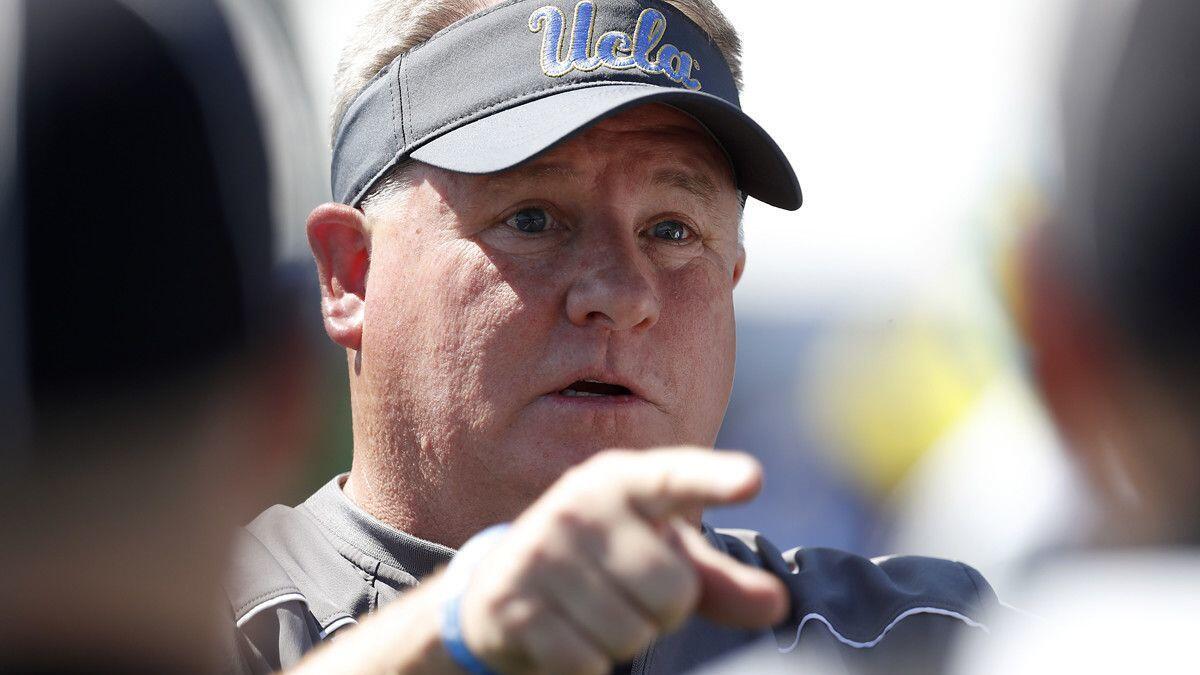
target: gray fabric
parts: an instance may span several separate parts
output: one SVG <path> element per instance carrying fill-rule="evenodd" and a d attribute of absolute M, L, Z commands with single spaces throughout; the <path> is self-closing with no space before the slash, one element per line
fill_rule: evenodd
<path fill-rule="evenodd" d="M 996 608 L 996 598 L 988 583 L 974 570 L 958 562 L 916 557 L 900 557 L 874 562 L 849 553 L 827 549 L 796 549 L 783 553 L 756 532 L 739 530 L 715 530 L 705 527 L 705 536 L 718 551 L 777 575 L 790 590 L 792 606 L 789 618 L 772 632 L 726 629 L 695 616 L 680 630 L 653 643 L 627 670 L 638 675 L 681 673 L 769 640 L 789 655 L 772 654 L 781 664 L 813 654 L 852 672 L 939 672 L 952 643 L 962 632 L 978 630 L 975 618 Z M 394 599 L 451 559 L 454 551 L 397 531 L 357 508 L 342 492 L 340 475 L 296 508 L 273 506 L 252 522 L 242 535 L 229 581 L 229 596 L 237 628 L 235 652 L 230 655 L 230 670 L 249 673 L 268 672 L 294 665 L 306 651 Z"/>
<path fill-rule="evenodd" d="M 448 563 L 456 551 L 439 544 L 426 541 L 399 531 L 373 517 L 361 509 L 348 498 L 340 487 L 346 476 L 342 475 L 327 484 L 299 508 L 324 526 L 324 530 L 342 541 L 348 547 L 383 565 L 389 576 L 409 585 Z"/>
<path fill-rule="evenodd" d="M 396 164 L 409 157 L 453 171 L 488 173 L 513 167 L 599 119 L 638 102 L 636 97 L 669 94 L 661 99 L 689 113 L 705 124 L 730 156 L 741 190 L 767 203 L 787 209 L 798 209 L 803 199 L 791 165 L 770 136 L 741 111 L 737 89 L 724 58 L 703 31 L 672 6 L 652 0 L 604 0 L 595 4 L 594 35 L 581 36 L 593 50 L 605 31 L 633 33 L 644 10 L 655 9 L 666 17 L 666 31 L 653 53 L 670 44 L 694 58 L 692 78 L 679 81 L 635 67 L 617 69 L 605 66 L 551 75 L 543 67 L 543 42 L 549 29 L 531 30 L 531 16 L 542 7 L 557 7 L 565 17 L 562 57 L 572 45 L 572 18 L 581 3 L 519 0 L 506 2 L 461 21 L 394 61 L 365 88 L 348 110 L 335 143 L 332 176 L 334 199 L 356 206 L 374 184 Z"/>
<path fill-rule="evenodd" d="M 394 530 L 356 507 L 340 489 L 344 476 L 336 477 L 296 508 L 277 505 L 266 510 L 240 533 L 226 584 L 236 626 L 236 652 L 230 655 L 230 669 L 235 672 L 257 673 L 272 672 L 295 663 L 310 649 L 417 584 L 419 579 L 450 561 L 454 551 Z"/>

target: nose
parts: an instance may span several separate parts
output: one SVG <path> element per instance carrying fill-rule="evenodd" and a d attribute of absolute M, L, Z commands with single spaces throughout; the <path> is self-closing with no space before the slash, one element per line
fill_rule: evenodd
<path fill-rule="evenodd" d="M 661 303 L 649 271 L 642 267 L 647 264 L 638 250 L 620 250 L 619 245 L 589 252 L 589 258 L 594 264 L 589 266 L 568 291 L 566 309 L 570 321 L 577 326 L 598 326 L 617 331 L 648 329 L 657 322 Z"/>

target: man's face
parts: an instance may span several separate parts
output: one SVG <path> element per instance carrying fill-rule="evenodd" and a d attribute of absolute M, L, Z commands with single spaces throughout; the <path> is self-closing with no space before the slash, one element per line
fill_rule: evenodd
<path fill-rule="evenodd" d="M 675 109 L 654 105 L 617 115 L 513 170 L 485 176 L 455 174 L 425 166 L 416 166 L 412 190 L 371 210 L 370 262 L 359 369 L 372 418 L 367 424 L 376 442 L 417 451 L 423 475 L 446 488 L 527 504 L 566 469 L 602 449 L 714 443 L 733 383 L 735 338 L 732 292 L 745 260 L 738 239 L 739 201 L 726 156 L 701 125 Z"/>

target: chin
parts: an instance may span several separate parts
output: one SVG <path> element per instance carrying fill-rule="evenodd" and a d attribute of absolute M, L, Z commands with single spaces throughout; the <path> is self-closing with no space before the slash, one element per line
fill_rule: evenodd
<path fill-rule="evenodd" d="M 637 450 L 688 444 L 695 445 L 697 441 L 680 439 L 673 434 L 637 432 L 603 431 L 581 434 L 565 434 L 558 430 L 529 436 L 511 445 L 514 449 L 507 463 L 511 469 L 524 475 L 527 480 L 521 481 L 540 491 L 546 489 L 567 470 L 606 450 L 614 449 Z"/>

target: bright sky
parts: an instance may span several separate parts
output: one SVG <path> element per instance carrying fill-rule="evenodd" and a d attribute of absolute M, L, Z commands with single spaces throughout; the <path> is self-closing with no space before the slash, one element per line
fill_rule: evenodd
<path fill-rule="evenodd" d="M 752 0 L 722 3 L 745 39 L 747 80 L 743 106 L 774 134 L 794 163 L 806 195 L 806 205 L 794 215 L 755 205 L 747 225 L 749 265 L 739 301 L 742 312 L 776 312 L 782 304 L 801 312 L 824 311 L 832 305 L 887 303 L 945 277 L 971 251 L 975 213 L 1011 172 L 1020 172 L 1029 155 L 1032 129 L 1052 71 L 1045 34 L 1053 25 L 1050 0 L 854 2 Z"/>

